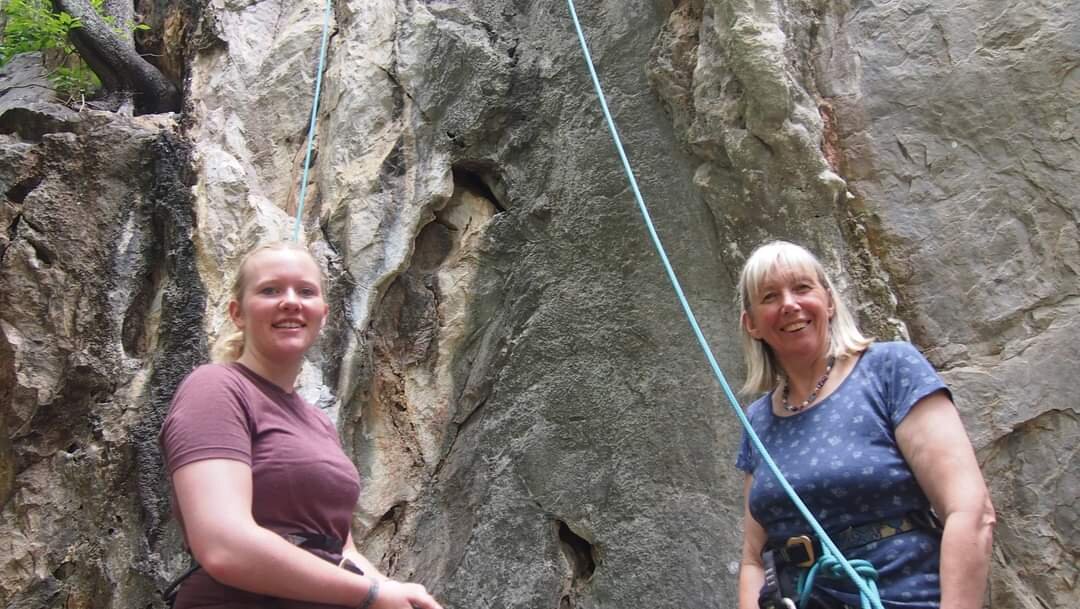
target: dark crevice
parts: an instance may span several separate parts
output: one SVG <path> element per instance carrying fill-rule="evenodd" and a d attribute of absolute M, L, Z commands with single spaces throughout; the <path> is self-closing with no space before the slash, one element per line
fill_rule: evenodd
<path fill-rule="evenodd" d="M 379 527 L 384 525 L 390 528 L 392 534 L 396 534 L 405 511 L 405 504 L 401 502 L 395 504 L 383 514 L 376 526 Z"/>
<path fill-rule="evenodd" d="M 455 184 L 460 187 L 472 191 L 490 201 L 499 214 L 508 208 L 505 199 L 505 189 L 496 164 L 489 161 L 461 161 L 454 164 L 452 168 Z"/>
<path fill-rule="evenodd" d="M 903 142 L 898 139 L 897 138 L 896 142 L 900 152 L 905 159 L 910 163 L 915 163 L 907 148 L 903 143 Z"/>
<path fill-rule="evenodd" d="M 5 194 L 8 200 L 16 204 L 20 204 L 24 202 L 26 197 L 35 189 L 40 185 L 43 180 L 42 176 L 32 176 L 14 184 Z"/>
<path fill-rule="evenodd" d="M 563 521 L 557 519 L 558 529 L 558 535 L 563 552 L 573 569 L 574 585 L 586 582 L 595 574 L 596 564 L 595 548 L 592 544 L 577 534 Z"/>
<path fill-rule="evenodd" d="M 41 263 L 47 267 L 51 267 L 56 258 L 56 254 L 52 251 L 40 240 L 28 236 L 26 240 L 32 247 L 36 258 L 41 261 Z"/>
<path fill-rule="evenodd" d="M 158 266 L 154 266 L 147 272 L 139 283 L 134 298 L 130 304 L 122 322 L 121 337 L 122 345 L 126 355 L 130 357 L 145 357 L 150 349 L 151 338 L 147 326 L 147 321 L 153 307 L 153 302 L 162 282 L 162 272 Z"/>
<path fill-rule="evenodd" d="M 379 172 L 380 181 L 385 182 L 389 179 L 395 178 L 399 178 L 405 174 L 406 164 L 404 159 L 403 140 L 399 137 L 394 146 L 383 162 Z M 390 184 L 384 184 L 384 188 L 389 189 Z"/>

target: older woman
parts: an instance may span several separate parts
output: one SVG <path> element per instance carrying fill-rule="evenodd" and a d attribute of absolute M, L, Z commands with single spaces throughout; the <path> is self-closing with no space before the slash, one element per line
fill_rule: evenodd
<path fill-rule="evenodd" d="M 877 584 L 885 609 L 977 609 L 982 607 L 995 514 L 972 448 L 946 386 L 920 352 L 905 342 L 874 343 L 862 335 L 819 261 L 806 249 L 787 242 L 772 242 L 757 249 L 749 258 L 740 276 L 741 328 L 748 373 L 743 392 L 767 392 L 748 407 L 750 422 L 783 473 L 847 558 L 868 560 L 878 572 Z M 795 583 L 821 556 L 821 546 L 746 436 L 736 464 L 746 473 L 743 550 L 739 580 L 739 609 L 778 605 L 779 597 L 796 598 Z M 816 579 L 804 607 L 859 607 L 858 590 L 843 576 Z M 771 578 L 766 586 L 766 570 L 776 568 L 778 587 Z"/>
<path fill-rule="evenodd" d="M 421 585 L 390 581 L 356 550 L 349 528 L 360 489 L 358 472 L 342 451 L 334 426 L 324 414 L 295 393 L 295 384 L 305 354 L 317 338 L 328 314 L 321 269 L 306 249 L 287 242 L 255 248 L 239 265 L 228 313 L 240 332 L 229 341 L 228 362 L 198 367 L 178 388 L 161 434 L 161 444 L 173 486 L 175 511 L 187 544 L 200 567 L 181 584 L 175 603 L 176 607 L 226 609 L 291 608 L 442 609 Z"/>

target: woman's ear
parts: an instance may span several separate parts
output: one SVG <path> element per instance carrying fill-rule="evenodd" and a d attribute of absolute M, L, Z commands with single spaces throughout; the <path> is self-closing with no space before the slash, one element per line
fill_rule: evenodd
<path fill-rule="evenodd" d="M 238 330 L 243 330 L 244 328 L 240 304 L 237 300 L 233 299 L 228 303 L 228 312 L 231 320 Z"/>
<path fill-rule="evenodd" d="M 324 303 L 324 311 L 321 318 L 320 325 L 320 332 L 324 328 L 327 322 L 329 313 L 329 304 Z"/>
<path fill-rule="evenodd" d="M 754 339 L 760 339 L 760 334 L 755 327 L 751 316 L 747 311 L 743 311 L 740 318 L 740 322 L 747 333 Z"/>

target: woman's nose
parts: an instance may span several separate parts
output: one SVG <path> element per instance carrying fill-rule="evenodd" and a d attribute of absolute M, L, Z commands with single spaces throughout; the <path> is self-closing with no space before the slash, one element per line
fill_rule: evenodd
<path fill-rule="evenodd" d="M 284 308 L 295 308 L 299 306 L 300 300 L 295 290 L 287 289 L 283 293 L 279 305 Z"/>
<path fill-rule="evenodd" d="M 798 308 L 798 303 L 794 293 L 789 290 L 782 290 L 780 297 L 781 306 L 783 310 L 788 310 Z"/>

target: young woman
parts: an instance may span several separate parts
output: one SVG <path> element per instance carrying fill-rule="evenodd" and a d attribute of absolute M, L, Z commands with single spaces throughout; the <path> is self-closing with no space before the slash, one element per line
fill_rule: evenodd
<path fill-rule="evenodd" d="M 868 560 L 878 572 L 877 586 L 885 609 L 981 609 L 988 570 L 994 513 L 975 455 L 948 390 L 929 363 L 908 342 L 874 343 L 862 335 L 818 260 L 805 249 L 791 243 L 773 242 L 756 249 L 745 265 L 739 281 L 742 341 L 749 373 L 743 392 L 767 392 L 748 407 L 748 417 L 778 466 L 847 558 Z M 778 595 L 796 600 L 795 582 L 821 557 L 820 544 L 745 435 L 736 466 L 746 473 L 743 553 L 739 581 L 739 608 L 750 609 L 773 604 Z M 799 609 L 860 607 L 857 588 L 845 576 L 816 578 L 809 600 Z M 765 569 L 776 566 L 781 591 L 765 585 Z"/>
<path fill-rule="evenodd" d="M 161 433 L 161 443 L 173 487 L 175 513 L 199 568 L 181 584 L 174 606 L 180 609 L 330 608 L 397 609 L 442 609 L 421 585 L 389 580 L 356 550 L 350 532 L 351 516 L 360 492 L 359 474 L 341 449 L 336 431 L 327 417 L 294 392 L 305 353 L 316 339 L 328 315 L 322 272 L 308 250 L 288 242 L 257 247 L 240 263 L 228 312 L 239 332 L 226 343 L 226 362 L 201 366 L 191 373 L 177 390 Z"/>

